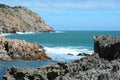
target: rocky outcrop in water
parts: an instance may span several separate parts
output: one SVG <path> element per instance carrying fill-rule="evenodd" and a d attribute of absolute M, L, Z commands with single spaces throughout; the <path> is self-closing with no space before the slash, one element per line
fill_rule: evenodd
<path fill-rule="evenodd" d="M 10 80 L 8 79 L 17 80 L 119 80 L 120 78 L 120 58 L 118 58 L 111 60 L 106 59 L 106 56 L 105 58 L 100 56 L 98 50 L 98 53 L 93 53 L 95 54 L 86 57 L 79 60 L 76 60 L 68 64 L 63 63 L 59 63 L 53 64 L 40 68 L 33 69 L 29 68 L 19 68 L 13 67 L 8 69 L 6 73 L 4 74 L 3 79 L 4 80 Z M 113 43 L 117 40 L 113 40 L 112 39 L 118 38 L 116 37 L 104 36 L 104 37 L 106 37 L 106 40 L 111 38 L 111 39 Z M 94 39 L 96 44 L 97 39 Z M 101 36 L 99 38 L 103 37 L 103 36 Z M 117 50 L 119 49 L 113 48 Z M 104 50 L 108 50 L 110 49 L 106 49 Z M 116 42 L 118 43 L 120 41 Z M 106 42 L 105 42 L 106 44 L 108 43 Z M 101 42 L 100 45 L 102 45 Z M 115 46 L 116 44 L 113 44 Z M 111 48 L 110 46 L 109 48 Z M 104 43 L 104 40 L 103 41 Z M 108 42 L 109 44 L 109 41 Z"/>
<path fill-rule="evenodd" d="M 17 68 L 15 67 L 9 68 L 3 78 L 5 80 L 12 80 L 10 79 L 15 80 L 54 80 L 56 77 L 64 74 L 68 72 L 65 70 L 67 67 L 68 66 L 64 63 L 56 63 L 58 64 L 53 64 L 40 68 L 35 69 L 31 68 Z"/>
<path fill-rule="evenodd" d="M 100 57 L 106 59 L 111 60 L 115 59 L 120 58 L 120 38 L 119 37 L 105 36 L 95 36 L 94 39 L 94 52 L 99 54 Z"/>
<path fill-rule="evenodd" d="M 61 63 L 53 64 L 40 68 L 35 69 L 31 68 L 19 68 L 13 67 L 8 69 L 6 73 L 4 74 L 3 79 L 4 80 L 11 80 L 9 79 L 16 80 L 37 80 L 35 79 L 42 80 L 119 80 L 120 78 L 120 59 L 111 61 L 109 61 L 99 58 L 98 54 L 94 54 L 94 55 L 84 58 L 83 59 L 74 61 L 69 64 Z"/>
<path fill-rule="evenodd" d="M 15 39 L 15 40 L 5 38 L 5 37 L 0 36 L 0 60 L 8 60 L 17 59 L 32 60 L 47 60 L 52 59 L 48 57 L 45 53 L 45 51 L 43 47 L 39 45 L 38 45 L 35 43 L 27 43 L 27 42 L 23 40 L 19 40 Z"/>
<path fill-rule="evenodd" d="M 45 32 L 54 31 L 54 29 L 45 23 L 45 21 L 35 13 L 34 13 L 26 8 L 19 6 L 15 7 L 11 7 L 3 4 L 0 4 L 0 32 L 5 33 L 9 33 L 24 32 Z"/>

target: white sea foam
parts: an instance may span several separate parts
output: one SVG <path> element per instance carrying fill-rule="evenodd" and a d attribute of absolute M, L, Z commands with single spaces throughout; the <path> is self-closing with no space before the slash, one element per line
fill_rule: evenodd
<path fill-rule="evenodd" d="M 55 31 L 55 33 L 64 33 L 64 31 Z"/>
<path fill-rule="evenodd" d="M 67 47 L 45 47 L 46 53 L 49 54 L 71 54 L 76 55 L 80 53 L 85 53 L 92 54 L 93 52 L 94 51 L 83 48 L 79 47 L 81 48 L 76 47 L 78 48 L 74 47 L 69 47 L 71 46 Z"/>
<path fill-rule="evenodd" d="M 64 33 L 64 31 L 56 31 L 54 32 L 49 32 L 52 33 Z"/>
<path fill-rule="evenodd" d="M 1 33 L 0 36 L 5 36 L 14 35 L 12 33 Z"/>
<path fill-rule="evenodd" d="M 16 34 L 36 34 L 33 32 L 16 32 Z"/>
<path fill-rule="evenodd" d="M 85 52 L 84 53 L 92 54 L 94 52 L 92 51 L 91 51 L 80 46 L 78 47 L 73 47 L 69 46 L 67 47 L 44 47 L 48 56 L 49 56 L 53 59 L 52 60 L 60 62 L 60 61 L 69 63 L 71 61 L 82 58 L 84 56 L 76 56 L 77 54 Z M 72 55 L 67 55 L 69 54 L 74 54 Z"/>

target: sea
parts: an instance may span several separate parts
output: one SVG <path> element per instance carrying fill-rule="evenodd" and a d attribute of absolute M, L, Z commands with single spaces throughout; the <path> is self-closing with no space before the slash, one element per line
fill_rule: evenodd
<path fill-rule="evenodd" d="M 40 33 L 29 32 L 21 33 L 23 32 L 18 32 L 15 34 L 1 34 L 1 36 L 5 36 L 7 38 L 14 39 L 25 40 L 30 43 L 36 43 L 40 45 L 44 46 L 44 48 L 46 52 L 46 54 L 52 58 L 52 60 L 48 61 L 29 61 L 21 60 L 5 61 L 0 61 L 0 80 L 2 80 L 2 76 L 8 68 L 13 66 L 20 67 L 27 67 L 36 68 L 50 64 L 58 62 L 64 62 L 68 63 L 74 60 L 80 59 L 84 57 L 85 56 L 76 56 L 80 53 L 82 53 L 93 54 L 94 50 L 94 42 L 93 38 L 96 34 L 96 36 L 103 35 L 107 35 L 116 36 L 120 37 L 120 31 L 58 31 L 54 32 L 43 32 L 45 33 L 39 32 Z"/>

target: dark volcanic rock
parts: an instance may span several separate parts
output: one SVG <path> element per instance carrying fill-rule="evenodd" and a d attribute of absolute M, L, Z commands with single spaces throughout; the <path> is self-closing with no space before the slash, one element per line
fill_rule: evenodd
<path fill-rule="evenodd" d="M 66 55 L 74 55 L 70 53 L 69 53 Z"/>
<path fill-rule="evenodd" d="M 84 53 L 81 53 L 77 54 L 77 56 L 90 56 L 90 54 Z"/>
<path fill-rule="evenodd" d="M 18 6 L 16 7 L 11 7 L 4 4 L 0 4 L 0 32 L 5 33 L 9 33 L 24 32 L 45 32 L 54 31 L 54 29 L 45 23 L 45 21 L 35 13 L 34 13 L 26 8 Z"/>
<path fill-rule="evenodd" d="M 99 58 L 98 54 L 94 54 L 92 55 L 87 57 L 80 60 L 78 60 L 74 61 L 69 64 L 61 63 L 53 64 L 40 68 L 32 69 L 34 68 L 19 68 L 13 67 L 8 69 L 6 73 L 4 74 L 3 79 L 4 80 L 11 80 L 9 79 L 16 80 L 22 80 L 20 79 L 26 80 L 24 79 L 29 80 L 37 80 L 35 79 L 42 80 L 119 80 L 120 78 L 120 68 L 119 70 L 120 64 L 120 60 L 117 60 L 109 61 Z M 20 77 L 15 77 L 18 76 L 18 73 Z"/>
<path fill-rule="evenodd" d="M 111 61 L 109 61 L 99 58 L 98 54 L 94 54 L 92 55 L 87 57 L 80 60 L 78 60 L 71 62 L 68 66 L 69 70 L 68 68 L 68 73 L 66 73 L 66 74 L 62 76 L 59 76 L 55 79 L 58 80 L 119 80 L 120 78 L 120 68 L 119 70 L 120 64 L 120 59 Z"/>
<path fill-rule="evenodd" d="M 15 40 L 8 39 L 4 37 L 0 36 L 0 60 L 6 60 L 17 59 L 32 60 L 47 60 L 52 59 L 48 57 L 45 53 L 45 51 L 43 47 L 34 43 L 27 43 L 27 42 L 23 40 L 19 40 L 15 39 Z"/>
<path fill-rule="evenodd" d="M 61 75 L 63 75 L 67 72 L 64 71 L 67 71 L 67 67 L 68 68 L 66 64 L 64 63 L 57 63 L 59 64 L 54 64 L 50 65 L 40 68 L 35 69 L 31 68 L 17 68 L 15 67 L 9 68 L 3 77 L 3 80 L 52 80 L 57 79 L 55 78 Z"/>
<path fill-rule="evenodd" d="M 111 60 L 115 59 L 120 58 L 120 38 L 116 37 L 108 36 L 95 36 L 94 39 L 94 52 L 99 54 L 100 57 L 106 59 Z"/>

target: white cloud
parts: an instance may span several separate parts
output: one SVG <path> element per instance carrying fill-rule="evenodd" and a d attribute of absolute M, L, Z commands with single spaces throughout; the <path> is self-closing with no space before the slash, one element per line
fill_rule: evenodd
<path fill-rule="evenodd" d="M 120 1 L 116 0 L 90 0 L 82 1 L 78 0 L 80 1 L 65 1 L 67 2 L 62 1 L 54 3 L 48 4 L 53 8 L 58 8 L 71 9 L 111 9 L 112 8 L 113 9 L 120 8 Z"/>
<path fill-rule="evenodd" d="M 50 1 L 46 0 L 0 0 L 0 3 L 6 3 L 13 6 L 18 6 L 16 5 L 21 6 L 23 6 L 34 10 L 47 11 L 45 12 L 55 11 L 70 10 L 77 10 L 84 9 L 82 10 L 87 9 L 120 9 L 120 0 L 48 0 Z"/>

